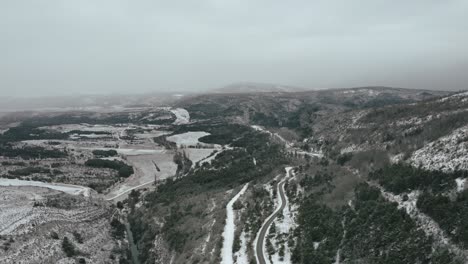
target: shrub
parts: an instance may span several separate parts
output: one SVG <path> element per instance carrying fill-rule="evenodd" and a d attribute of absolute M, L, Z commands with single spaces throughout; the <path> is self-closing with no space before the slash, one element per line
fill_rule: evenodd
<path fill-rule="evenodd" d="M 59 239 L 59 236 L 57 232 L 53 231 L 50 233 L 51 238 L 57 240 Z"/>
<path fill-rule="evenodd" d="M 128 177 L 134 173 L 133 167 L 128 165 L 121 161 L 113 160 L 94 159 L 90 159 L 85 162 L 86 167 L 87 166 L 97 168 L 107 168 L 115 170 L 119 171 L 118 172 L 119 177 L 124 177 L 124 178 Z"/>
<path fill-rule="evenodd" d="M 64 252 L 67 257 L 72 257 L 76 255 L 77 253 L 77 252 L 74 245 L 73 244 L 68 238 L 69 237 L 64 237 L 62 244 L 62 248 Z"/>
<path fill-rule="evenodd" d="M 99 158 L 106 157 L 113 157 L 118 155 L 117 151 L 115 150 L 95 150 L 91 153 L 93 153 L 93 155 Z"/>

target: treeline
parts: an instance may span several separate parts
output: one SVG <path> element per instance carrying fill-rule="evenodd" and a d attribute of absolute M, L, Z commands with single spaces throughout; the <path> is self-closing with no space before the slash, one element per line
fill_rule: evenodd
<path fill-rule="evenodd" d="M 188 173 L 192 166 L 192 162 L 186 155 L 185 151 L 181 151 L 183 152 L 176 152 L 173 158 L 174 163 L 177 164 L 176 177 L 182 176 Z"/>
<path fill-rule="evenodd" d="M 121 161 L 115 160 L 92 159 L 90 159 L 85 162 L 86 167 L 87 166 L 97 168 L 107 168 L 112 169 L 118 171 L 119 178 L 120 177 L 126 178 L 128 177 L 134 173 L 134 171 L 133 167 L 128 165 Z"/>
<path fill-rule="evenodd" d="M 455 178 L 468 178 L 468 171 L 443 172 L 441 171 L 431 171 L 403 164 L 394 164 L 370 173 L 369 178 L 375 180 L 387 190 L 397 194 L 414 190 L 424 190 L 428 189 L 437 192 L 441 192 L 455 188 L 456 185 Z"/>
<path fill-rule="evenodd" d="M 113 133 L 106 131 L 91 131 L 77 130 L 74 130 L 67 132 L 68 135 L 73 134 L 90 135 L 94 134 L 97 135 L 110 135 Z"/>
<path fill-rule="evenodd" d="M 109 157 L 113 157 L 118 155 L 117 151 L 112 149 L 113 150 L 93 150 L 92 152 L 94 156 L 98 158 Z"/>
<path fill-rule="evenodd" d="M 50 174 L 51 172 L 52 171 L 48 168 L 38 167 L 25 167 L 27 168 L 22 168 L 14 170 L 10 170 L 7 172 L 11 175 L 16 176 L 28 176 L 32 174 L 39 173 Z"/>
<path fill-rule="evenodd" d="M 106 124 L 110 125 L 132 123 L 158 124 L 156 125 L 171 124 L 175 120 L 175 116 L 169 119 L 154 119 L 150 120 L 146 119 L 138 119 L 132 118 L 131 113 L 121 112 L 102 115 L 98 117 L 94 117 L 88 113 L 84 112 L 84 113 L 63 114 L 54 116 L 48 116 L 36 117 L 28 119 L 23 122 L 24 125 L 36 127 L 47 126 L 61 125 L 68 124 L 80 124 L 84 123 L 89 124 Z M 149 114 L 151 112 L 142 112 L 141 115 Z M 166 114 L 167 112 L 161 110 L 161 114 Z"/>
<path fill-rule="evenodd" d="M 14 147 L 8 144 L 0 144 L 0 155 L 5 157 L 14 158 L 19 157 L 23 159 L 34 159 L 57 158 L 63 158 L 67 157 L 67 153 L 63 151 L 55 149 L 51 149 L 51 150 L 43 148 L 44 147 L 34 146 Z"/>
<path fill-rule="evenodd" d="M 437 248 L 433 247 L 433 238 L 426 235 L 403 209 L 398 209 L 397 203 L 391 203 L 385 200 L 380 194 L 380 190 L 364 183 L 357 186 L 355 190 L 355 204 L 353 209 L 350 208 L 345 211 L 345 224 L 346 234 L 343 244 L 343 248 L 341 256 L 343 260 L 359 260 L 368 263 L 379 263 L 383 264 L 392 263 L 438 263 L 442 264 L 447 263 L 463 263 L 457 261 L 453 254 L 449 253 L 447 249 Z"/>
<path fill-rule="evenodd" d="M 370 174 L 370 178 L 376 181 L 386 189 L 394 193 L 399 194 L 415 190 L 419 190 L 423 193 L 418 197 L 417 206 L 421 211 L 429 216 L 438 223 L 441 228 L 458 244 L 465 248 L 468 248 L 468 225 L 465 220 L 468 216 L 468 189 L 453 195 L 447 195 L 456 188 L 456 179 L 464 179 L 468 178 L 468 171 L 456 171 L 452 172 L 430 171 L 401 164 L 386 167 Z"/>
<path fill-rule="evenodd" d="M 436 221 L 439 225 L 453 240 L 464 248 L 468 250 L 468 222 L 466 221 L 468 218 L 468 190 L 458 193 L 454 200 L 442 194 L 437 194 L 427 191 L 423 192 L 418 199 L 417 206 L 421 211 L 429 216 Z"/>
<path fill-rule="evenodd" d="M 68 134 L 64 133 L 47 130 L 37 128 L 37 127 L 29 125 L 22 125 L 10 128 L 2 134 L 0 136 L 0 143 L 14 142 L 26 140 L 35 140 L 64 139 L 68 138 Z"/>

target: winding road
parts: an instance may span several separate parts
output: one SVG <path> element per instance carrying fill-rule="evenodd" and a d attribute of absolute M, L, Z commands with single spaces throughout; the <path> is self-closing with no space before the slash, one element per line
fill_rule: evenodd
<path fill-rule="evenodd" d="M 285 184 L 289 178 L 291 173 L 292 167 L 286 167 L 286 175 L 277 185 L 277 193 L 279 193 L 280 200 L 280 204 L 272 214 L 266 219 L 259 232 L 257 236 L 255 247 L 255 255 L 257 260 L 257 264 L 266 264 L 271 262 L 267 261 L 268 258 L 264 251 L 266 238 L 269 228 L 278 215 L 283 211 L 287 203 L 284 187 Z"/>

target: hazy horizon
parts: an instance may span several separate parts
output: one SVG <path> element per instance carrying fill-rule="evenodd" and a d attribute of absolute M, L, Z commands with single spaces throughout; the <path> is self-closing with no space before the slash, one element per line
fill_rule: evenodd
<path fill-rule="evenodd" d="M 309 89 L 372 86 L 381 86 L 437 90 L 463 90 L 468 88 L 468 34 L 465 29 L 468 25 L 465 15 L 468 2 L 463 0 L 445 1 L 390 1 L 376 0 L 346 1 L 342 0 L 298 1 L 289 2 L 260 0 L 202 1 L 129 1 L 123 0 L 43 1 L 19 0 L 0 2 L 0 27 L 3 33 L 0 37 L 0 97 L 22 97 L 119 94 L 138 94 L 164 92 L 201 92 L 240 82 L 256 82 L 295 86 Z"/>

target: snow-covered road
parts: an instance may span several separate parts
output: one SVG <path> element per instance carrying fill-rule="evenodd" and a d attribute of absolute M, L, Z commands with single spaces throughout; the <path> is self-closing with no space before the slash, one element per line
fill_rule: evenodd
<path fill-rule="evenodd" d="M 221 255 L 222 259 L 221 264 L 234 264 L 233 255 L 233 247 L 235 231 L 235 216 L 233 207 L 234 203 L 238 200 L 240 196 L 244 194 L 247 189 L 248 185 L 247 183 L 241 190 L 241 191 L 234 196 L 229 202 L 226 207 L 227 214 L 226 223 L 223 234 L 223 246 L 221 251 Z"/>

